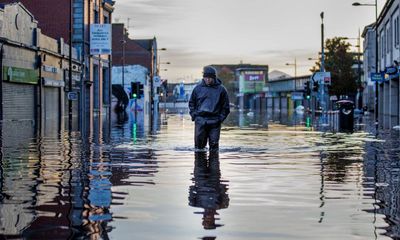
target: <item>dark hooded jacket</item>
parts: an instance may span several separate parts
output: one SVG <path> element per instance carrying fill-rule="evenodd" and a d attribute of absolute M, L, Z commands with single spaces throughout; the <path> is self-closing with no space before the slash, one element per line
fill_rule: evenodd
<path fill-rule="evenodd" d="M 210 120 L 216 120 L 221 123 L 224 121 L 230 112 L 229 104 L 229 100 L 228 96 L 227 91 L 222 85 L 220 80 L 216 79 L 214 84 L 209 86 L 205 84 L 204 80 L 194 88 L 189 103 L 190 114 L 193 122 L 199 116 L 205 119 Z"/>

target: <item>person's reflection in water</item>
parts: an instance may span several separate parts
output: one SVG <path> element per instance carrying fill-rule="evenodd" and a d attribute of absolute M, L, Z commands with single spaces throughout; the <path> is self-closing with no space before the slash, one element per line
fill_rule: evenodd
<path fill-rule="evenodd" d="M 207 159 L 207 152 L 196 152 L 195 157 L 194 170 L 193 174 L 194 176 L 192 180 L 194 185 L 190 186 L 189 193 L 189 206 L 204 208 L 204 212 L 194 212 L 197 213 L 203 214 L 203 219 L 202 224 L 205 229 L 214 229 L 224 225 L 216 224 L 216 220 L 220 219 L 215 217 L 218 215 L 217 210 L 227 208 L 229 205 L 229 197 L 227 193 L 228 185 L 221 182 L 221 178 L 219 158 L 219 154 L 216 150 L 215 152 L 210 152 L 209 159 Z"/>
<path fill-rule="evenodd" d="M 123 124 L 129 120 L 128 115 L 124 109 L 117 109 L 115 110 L 117 117 L 117 123 L 119 124 Z"/>

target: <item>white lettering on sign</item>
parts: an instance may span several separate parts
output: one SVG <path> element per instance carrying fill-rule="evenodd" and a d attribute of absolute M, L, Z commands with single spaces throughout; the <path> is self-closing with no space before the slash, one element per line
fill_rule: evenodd
<path fill-rule="evenodd" d="M 58 73 L 58 68 L 56 67 L 45 65 L 43 65 L 43 71 L 48 72 L 54 73 Z"/>
<path fill-rule="evenodd" d="M 112 36 L 111 35 L 112 33 L 110 24 L 91 24 L 90 27 L 90 54 L 93 55 L 100 55 L 105 54 L 110 55 L 111 53 L 111 40 Z"/>

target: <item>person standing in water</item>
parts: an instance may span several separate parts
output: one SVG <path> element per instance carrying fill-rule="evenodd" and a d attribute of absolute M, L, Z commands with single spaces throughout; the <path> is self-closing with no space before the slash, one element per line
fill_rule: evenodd
<path fill-rule="evenodd" d="M 230 112 L 228 94 L 225 88 L 217 77 L 217 72 L 215 68 L 211 66 L 206 66 L 203 70 L 203 78 L 200 84 L 195 87 L 189 101 L 189 108 L 192 121 L 195 121 L 195 147 L 197 151 L 205 148 L 208 142 L 210 151 L 219 151 L 219 144 L 221 124 L 227 117 Z"/>

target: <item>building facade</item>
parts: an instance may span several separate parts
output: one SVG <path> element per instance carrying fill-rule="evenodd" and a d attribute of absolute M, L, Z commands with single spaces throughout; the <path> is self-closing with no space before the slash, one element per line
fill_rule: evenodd
<path fill-rule="evenodd" d="M 0 116 L 3 124 L 2 128 L 4 136 L 11 136 L 14 130 L 27 135 L 19 138 L 32 137 L 37 134 L 46 136 L 56 134 L 61 130 L 65 129 L 65 101 L 66 97 L 65 80 L 65 72 L 69 72 L 68 62 L 70 56 L 64 54 L 64 48 L 70 49 L 68 45 L 64 43 L 62 39 L 56 40 L 45 35 L 41 31 L 33 15 L 19 2 L 0 6 L 1 23 L 0 35 L 2 39 L 0 48 L 1 72 L 2 79 L 0 88 L 2 104 L 0 108 Z M 74 71 L 80 75 L 80 63 L 76 49 L 72 49 Z M 77 108 L 75 108 L 74 117 L 78 115 Z"/>
<path fill-rule="evenodd" d="M 375 84 L 371 80 L 371 73 L 376 72 L 375 66 L 376 62 L 375 55 L 376 35 L 375 37 L 374 23 L 365 27 L 362 36 L 364 38 L 363 47 L 363 58 L 364 60 L 363 65 L 364 69 L 363 84 L 364 89 L 363 96 L 363 102 L 365 106 L 369 109 L 374 109 L 375 89 Z"/>
<path fill-rule="evenodd" d="M 267 90 L 266 86 L 268 82 L 268 73 L 269 69 L 268 65 L 237 64 L 235 65 L 216 65 L 212 65 L 217 71 L 218 77 L 222 82 L 229 94 L 230 102 L 241 109 L 262 110 L 266 110 L 265 94 Z"/>
<path fill-rule="evenodd" d="M 113 51 L 112 84 L 123 85 L 126 94 L 130 99 L 127 108 L 127 112 L 131 119 L 135 118 L 137 123 L 145 129 L 151 129 L 153 125 L 157 125 L 158 117 L 159 89 L 161 82 L 158 73 L 158 66 L 159 66 L 157 54 L 158 54 L 157 42 L 156 38 L 150 39 L 131 39 L 123 24 L 112 24 L 113 39 L 112 44 Z M 132 98 L 132 84 L 138 82 L 143 85 L 143 96 L 139 96 L 135 99 Z"/>
<path fill-rule="evenodd" d="M 111 23 L 114 1 L 108 0 L 37 0 L 33 1 L 29 0 L 0 0 L 1 3 L 20 2 L 35 16 L 43 33 L 55 39 L 62 38 L 66 43 L 70 43 L 69 31 L 71 25 L 72 33 L 72 44 L 78 51 L 80 56 L 82 67 L 81 81 L 77 82 L 73 79 L 72 87 L 79 83 L 79 88 L 73 87 L 67 90 L 78 96 L 79 101 L 79 129 L 86 133 L 92 132 L 94 123 L 101 124 L 108 121 L 95 121 L 94 118 L 106 119 L 110 118 L 111 91 L 111 55 L 90 55 L 90 28 L 91 24 L 107 24 Z M 96 128 L 102 128 L 102 126 L 96 126 Z"/>
<path fill-rule="evenodd" d="M 400 61 L 400 32 L 399 21 L 400 9 L 399 11 L 400 4 L 400 0 L 388 0 L 378 18 L 377 26 L 378 36 L 378 71 L 384 74 L 384 81 L 379 83 L 378 92 L 379 97 L 378 102 L 378 106 L 379 122 L 382 127 L 389 128 L 399 125 L 399 110 L 400 106 L 399 101 L 400 100 L 399 95 L 400 91 L 399 84 L 399 78 L 398 74 L 392 75 L 390 68 L 398 68 L 398 64 Z"/>
<path fill-rule="evenodd" d="M 273 112 L 280 112 L 286 114 L 291 111 L 294 111 L 297 106 L 301 105 L 307 108 L 311 108 L 311 102 L 304 97 L 304 89 L 305 83 L 310 81 L 311 75 L 306 75 L 308 76 L 290 77 L 284 78 L 270 79 L 268 86 L 268 92 L 265 97 L 266 99 L 267 110 Z"/>

